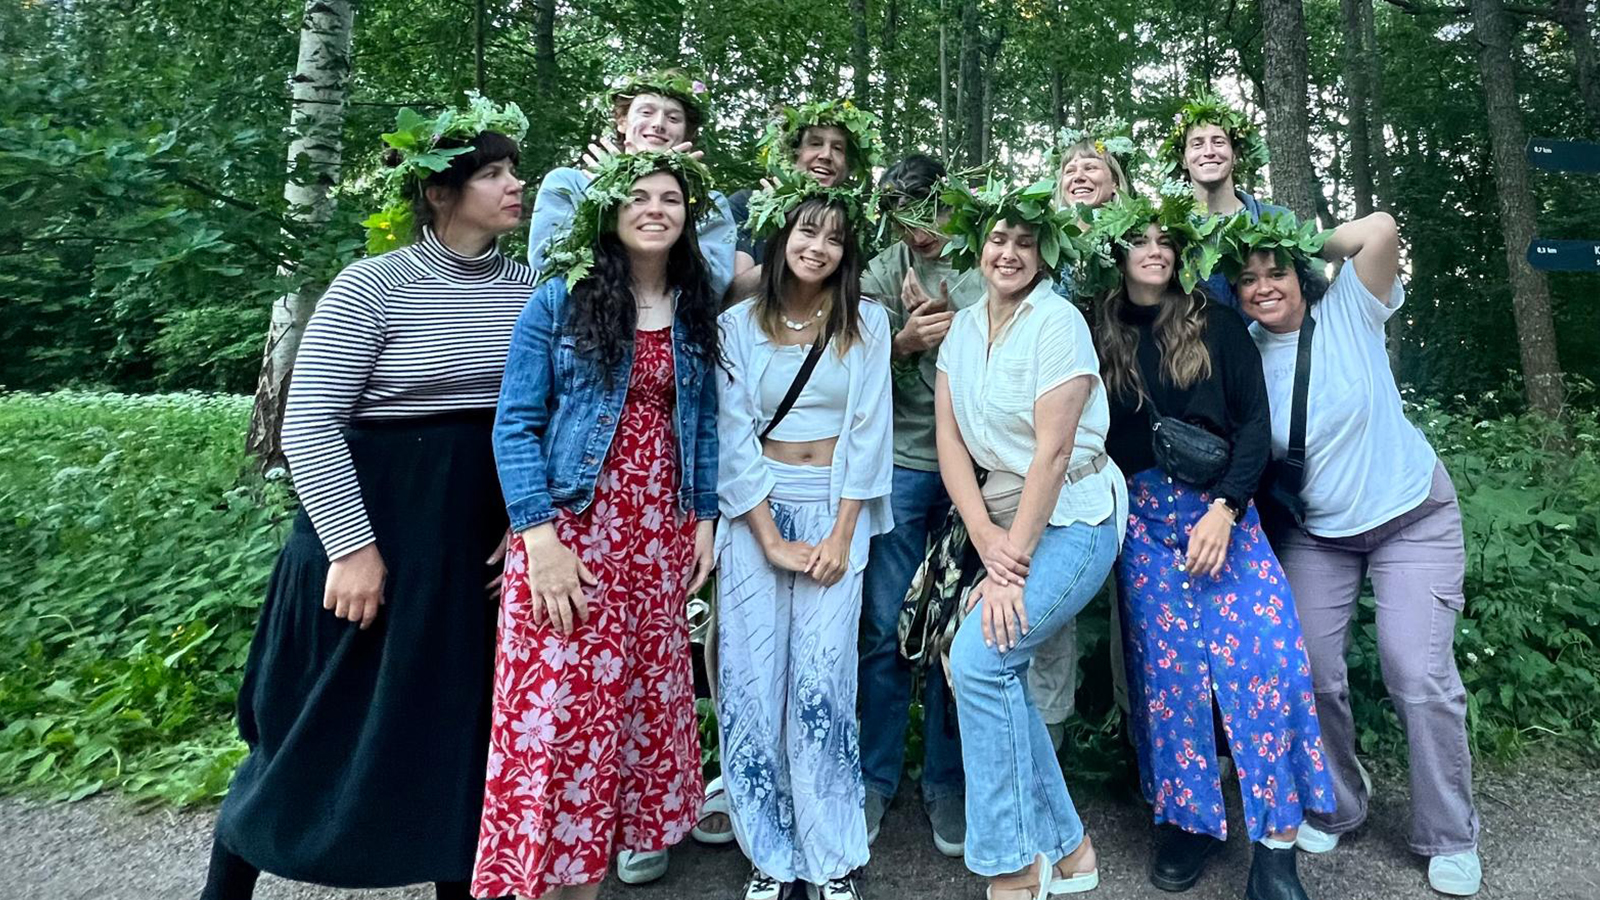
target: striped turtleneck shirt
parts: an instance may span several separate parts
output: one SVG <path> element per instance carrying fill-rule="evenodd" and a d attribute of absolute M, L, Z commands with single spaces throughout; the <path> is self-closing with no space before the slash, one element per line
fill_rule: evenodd
<path fill-rule="evenodd" d="M 283 447 L 301 501 L 330 559 L 337 559 L 375 540 L 360 493 L 358 479 L 342 429 L 353 422 L 419 417 L 453 411 L 495 408 L 512 331 L 533 287 L 532 270 L 492 249 L 471 259 L 449 249 L 428 228 L 418 243 L 349 265 L 333 280 L 312 315 L 295 362 L 282 433 Z"/>

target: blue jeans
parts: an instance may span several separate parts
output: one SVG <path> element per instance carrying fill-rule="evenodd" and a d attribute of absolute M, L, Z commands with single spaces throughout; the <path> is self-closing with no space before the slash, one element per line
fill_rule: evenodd
<path fill-rule="evenodd" d="M 1067 624 L 1098 592 L 1117 556 L 1118 530 L 1125 526 L 1113 517 L 1098 525 L 1048 526 L 1033 553 L 1024 588 L 1024 601 L 1031 630 L 1006 653 L 985 645 L 977 609 L 962 622 L 950 654 L 963 741 L 962 746 L 967 783 L 965 863 L 972 872 L 989 877 L 1015 872 L 1031 864 L 1041 851 L 1052 864 L 1076 849 L 1085 833 L 1068 792 L 1048 732 L 1027 686 L 1027 671 L 1036 649 Z"/>
<path fill-rule="evenodd" d="M 885 798 L 894 797 L 901 777 L 911 697 L 911 672 L 898 655 L 898 621 L 904 596 L 917 567 L 922 563 L 928 533 L 941 525 L 950 505 L 939 474 L 894 466 L 891 499 L 895 528 L 872 539 L 868 563 L 864 571 L 863 608 L 860 627 L 858 696 L 861 715 L 860 751 L 865 788 Z M 958 794 L 964 789 L 960 742 L 954 715 L 949 715 L 949 694 L 944 673 L 936 660 L 927 674 L 923 695 L 925 751 L 922 784 L 925 799 Z"/>

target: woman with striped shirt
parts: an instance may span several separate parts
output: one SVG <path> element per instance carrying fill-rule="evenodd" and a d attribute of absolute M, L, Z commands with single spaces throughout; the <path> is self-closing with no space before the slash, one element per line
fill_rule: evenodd
<path fill-rule="evenodd" d="M 533 285 L 530 269 L 499 254 L 495 240 L 520 224 L 524 186 L 514 172 L 526 120 L 514 105 L 500 110 L 475 97 L 471 110 L 416 125 L 391 177 L 411 209 L 392 208 L 385 221 L 395 228 L 414 218 L 415 244 L 351 264 L 335 278 L 313 314 L 298 356 L 284 423 L 284 448 L 303 506 L 274 569 L 240 690 L 238 727 L 250 750 L 220 811 L 204 900 L 248 899 L 261 869 L 292 879 L 354 889 L 434 881 L 439 898 L 467 898 L 477 833 L 488 731 L 497 589 L 495 571 L 507 529 L 491 447 L 493 415 L 513 326 Z M 414 164 L 415 154 L 428 151 L 450 154 L 448 167 L 435 173 Z"/>

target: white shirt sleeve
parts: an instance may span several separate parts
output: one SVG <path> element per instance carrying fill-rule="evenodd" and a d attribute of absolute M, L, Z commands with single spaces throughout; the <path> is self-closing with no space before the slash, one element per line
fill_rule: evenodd
<path fill-rule="evenodd" d="M 749 305 L 747 301 L 723 313 L 719 318 L 722 346 L 728 369 L 716 371 L 718 386 L 718 499 L 722 517 L 732 519 L 744 515 L 769 496 L 776 481 L 766 462 L 756 430 L 760 415 L 754 404 L 756 374 L 749 369 L 754 324 L 749 319 Z"/>
<path fill-rule="evenodd" d="M 1039 315 L 1049 315 L 1039 326 L 1036 350 L 1037 378 L 1034 396 L 1035 400 L 1057 387 L 1080 375 L 1090 375 L 1099 380 L 1099 365 L 1087 324 L 1080 312 L 1069 304 L 1060 303 L 1041 309 Z"/>
<path fill-rule="evenodd" d="M 861 302 L 861 358 L 864 363 L 860 376 L 862 380 L 853 420 L 847 424 L 844 453 L 844 476 L 841 497 L 845 499 L 868 500 L 889 495 L 892 480 L 893 458 L 893 414 L 891 402 L 890 343 L 887 313 L 881 305 L 865 300 Z"/>

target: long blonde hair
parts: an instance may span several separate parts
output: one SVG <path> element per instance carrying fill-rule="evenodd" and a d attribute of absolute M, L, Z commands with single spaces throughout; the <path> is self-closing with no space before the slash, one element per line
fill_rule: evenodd
<path fill-rule="evenodd" d="M 1066 196 L 1067 185 L 1064 173 L 1069 164 L 1081 158 L 1094 158 L 1104 162 L 1114 177 L 1117 195 L 1126 195 L 1130 189 L 1129 182 L 1121 165 L 1111 153 L 1099 151 L 1091 140 L 1083 140 L 1069 146 L 1063 151 L 1056 175 L 1057 182 L 1053 200 L 1057 209 L 1071 209 L 1074 204 Z"/>
<path fill-rule="evenodd" d="M 1174 274 L 1165 291 L 1152 331 L 1158 347 L 1162 380 L 1180 390 L 1211 376 L 1213 369 L 1211 357 L 1205 341 L 1207 297 L 1198 289 L 1185 294 L 1178 285 L 1175 266 Z M 1098 305 L 1099 312 L 1094 331 L 1103 379 L 1111 396 L 1142 408 L 1147 393 L 1137 359 L 1138 331 L 1121 317 L 1125 306 L 1131 303 L 1124 282 L 1105 294 Z M 1114 244 L 1113 252 L 1120 266 L 1126 263 L 1126 251 Z M 1183 248 L 1179 246 L 1177 255 L 1181 260 Z"/>

